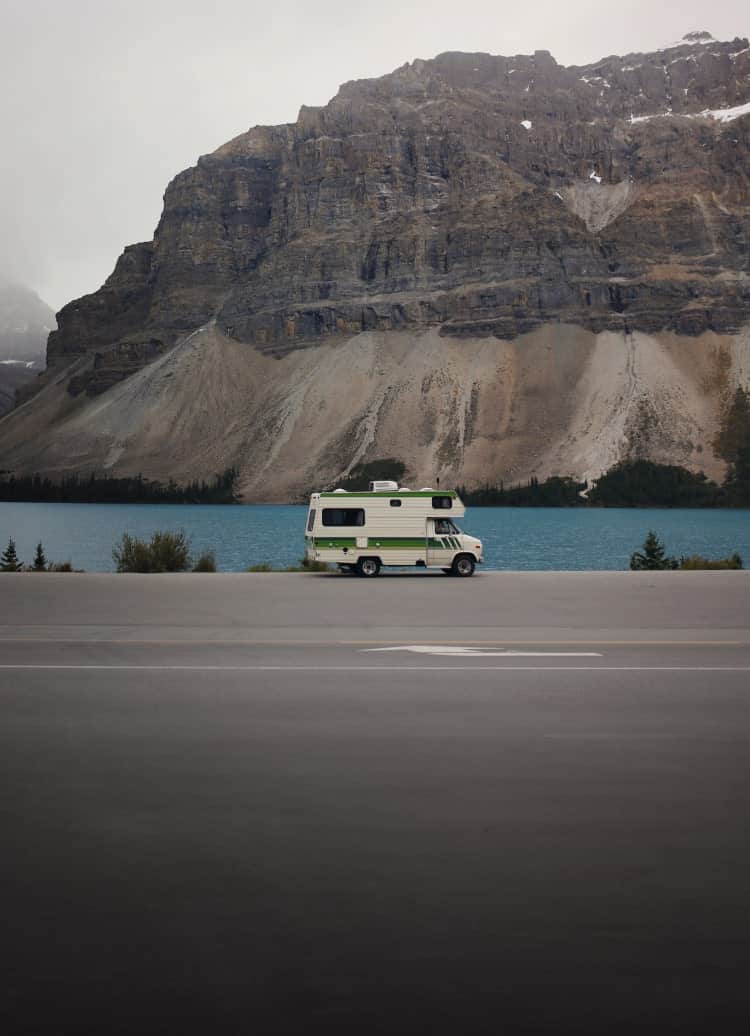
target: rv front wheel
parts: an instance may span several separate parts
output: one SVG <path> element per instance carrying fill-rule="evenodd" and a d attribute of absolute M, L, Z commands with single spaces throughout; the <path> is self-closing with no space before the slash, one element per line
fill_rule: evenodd
<path fill-rule="evenodd" d="M 470 555 L 460 555 L 453 561 L 453 571 L 455 575 L 462 577 L 469 577 L 473 575 L 475 568 L 475 561 Z"/>
<path fill-rule="evenodd" d="M 376 558 L 360 558 L 357 563 L 356 570 L 358 575 L 366 577 L 373 577 L 378 575 L 380 568 L 380 561 Z"/>

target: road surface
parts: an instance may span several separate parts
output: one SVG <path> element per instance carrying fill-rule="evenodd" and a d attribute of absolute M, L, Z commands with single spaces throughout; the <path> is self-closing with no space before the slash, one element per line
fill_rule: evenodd
<path fill-rule="evenodd" d="M 4 960 L 0 1023 L 5 1034 L 247 1033 L 264 1034 L 727 1033 L 746 1030 L 750 1019 L 750 891 L 750 573 L 483 573 L 468 581 L 432 576 L 202 575 L 198 576 L 10 575 L 0 576 L 0 879 Z"/>

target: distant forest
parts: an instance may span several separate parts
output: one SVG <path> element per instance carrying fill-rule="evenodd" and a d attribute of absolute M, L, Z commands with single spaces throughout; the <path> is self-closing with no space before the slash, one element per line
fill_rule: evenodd
<path fill-rule="evenodd" d="M 75 475 L 67 476 L 58 482 L 39 475 L 0 477 L 0 501 L 12 502 L 117 503 L 219 504 L 238 503 L 234 488 L 238 472 L 235 468 L 229 468 L 208 482 L 196 480 L 181 486 L 171 480 L 165 484 L 145 479 L 140 475 L 127 478 L 117 478 L 92 474 L 88 478 Z"/>
<path fill-rule="evenodd" d="M 525 483 L 511 486 L 487 484 L 479 488 L 455 487 L 467 506 L 512 507 L 750 507 L 750 450 L 746 450 L 730 468 L 727 478 L 721 485 L 681 467 L 640 461 L 619 464 L 606 473 L 584 497 L 586 484 L 569 477 L 554 476 L 544 481 L 532 478 Z M 209 481 L 197 481 L 181 486 L 171 480 L 166 485 L 139 477 L 126 478 L 69 476 L 58 482 L 37 475 L 0 478 L 0 502 L 231 504 L 239 502 L 235 493 L 236 469 L 228 469 Z M 341 485 L 351 491 L 367 487 L 357 478 Z M 375 465 L 366 475 L 380 474 Z"/>
<path fill-rule="evenodd" d="M 618 465 L 603 475 L 585 497 L 581 495 L 587 485 L 571 478 L 553 477 L 542 482 L 532 477 L 526 484 L 506 487 L 501 483 L 499 487 L 487 486 L 470 491 L 460 486 L 459 492 L 465 503 L 472 506 L 551 507 L 719 507 L 743 506 L 727 488 L 711 481 L 703 474 L 695 474 L 679 466 L 663 465 L 645 461 L 636 461 Z"/>

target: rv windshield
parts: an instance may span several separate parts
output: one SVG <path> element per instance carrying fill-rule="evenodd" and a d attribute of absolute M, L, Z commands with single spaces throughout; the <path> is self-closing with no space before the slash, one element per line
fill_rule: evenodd
<path fill-rule="evenodd" d="M 440 518 L 435 520 L 435 530 L 436 534 L 460 534 L 461 531 L 452 520 Z"/>

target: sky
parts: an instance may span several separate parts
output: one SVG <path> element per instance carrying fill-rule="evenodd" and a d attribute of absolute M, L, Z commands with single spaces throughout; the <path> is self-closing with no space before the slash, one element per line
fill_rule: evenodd
<path fill-rule="evenodd" d="M 250 126 L 295 121 L 300 106 L 326 104 L 342 82 L 385 74 L 408 61 L 456 50 L 512 55 L 546 48 L 563 64 L 586 64 L 606 55 L 658 49 L 697 29 L 705 29 L 721 40 L 750 35 L 750 6 L 746 0 L 681 0 L 680 5 L 637 0 L 618 5 L 592 0 L 538 0 L 510 5 L 493 0 L 387 0 L 366 4 L 353 0 L 211 0 L 0 0 L 0 274 L 33 287 L 54 309 L 101 286 L 125 244 L 151 239 L 160 215 L 164 188 L 175 174 Z"/>

